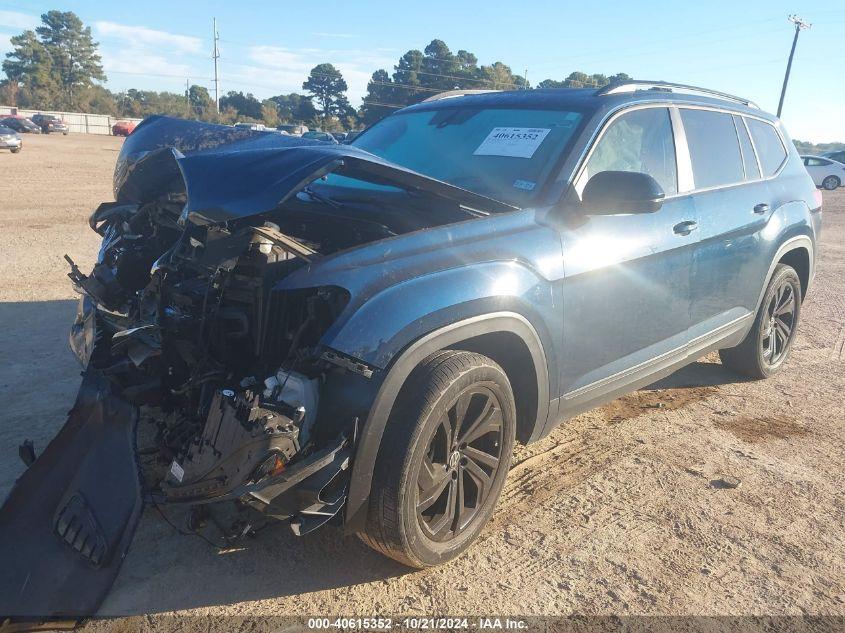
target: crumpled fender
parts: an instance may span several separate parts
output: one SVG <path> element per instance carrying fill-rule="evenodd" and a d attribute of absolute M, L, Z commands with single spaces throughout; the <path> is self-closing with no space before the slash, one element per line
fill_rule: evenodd
<path fill-rule="evenodd" d="M 135 448 L 135 431 L 138 415 L 137 408 L 113 393 L 107 380 L 100 373 L 89 369 L 85 374 L 75 403 L 64 426 L 43 452 L 16 482 L 0 511 L 0 617 L 38 618 L 90 616 L 96 612 L 113 583 L 130 544 L 142 510 L 141 484 Z"/>

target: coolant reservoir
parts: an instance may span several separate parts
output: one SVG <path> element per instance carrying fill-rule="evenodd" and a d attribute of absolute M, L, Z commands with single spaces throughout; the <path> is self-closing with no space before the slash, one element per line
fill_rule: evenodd
<path fill-rule="evenodd" d="M 265 389 L 263 394 L 265 398 L 274 398 L 295 408 L 304 407 L 305 415 L 300 425 L 299 442 L 302 447 L 307 443 L 310 437 L 310 431 L 316 418 L 319 396 L 317 379 L 310 379 L 299 373 L 280 369 L 276 375 L 268 378 L 264 381 Z"/>

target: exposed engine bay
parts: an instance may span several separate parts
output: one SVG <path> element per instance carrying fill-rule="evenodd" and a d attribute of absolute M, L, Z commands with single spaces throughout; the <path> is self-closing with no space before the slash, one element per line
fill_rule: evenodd
<path fill-rule="evenodd" d="M 1 613 L 21 615 L 68 615 L 93 613 L 108 591 L 128 548 L 144 502 L 202 507 L 222 501 L 266 519 L 285 519 L 299 535 L 342 515 L 359 428 L 369 408 L 382 372 L 321 343 L 329 329 L 341 322 L 353 299 L 348 288 L 310 282 L 310 274 L 337 253 L 414 231 L 513 209 L 507 205 L 418 174 L 357 149 L 165 117 L 145 120 L 125 141 L 115 171 L 115 202 L 102 203 L 88 223 L 103 238 L 95 266 L 86 274 L 67 256 L 70 278 L 81 297 L 69 340 L 84 369 L 82 387 L 66 424 L 37 459 L 31 443 L 20 448 L 27 467 L 0 511 Z"/>
<path fill-rule="evenodd" d="M 165 200 L 139 205 L 104 204 L 92 215 L 91 225 L 104 236 L 99 260 L 89 276 L 72 264 L 71 278 L 83 295 L 80 313 L 73 327 L 72 346 L 83 363 L 105 375 L 128 401 L 144 409 L 144 419 L 156 420 L 152 446 L 138 447 L 169 467 L 163 479 L 149 486 L 161 501 L 214 499 L 231 493 L 240 486 L 280 474 L 294 459 L 302 459 L 346 429 L 335 427 L 315 433 L 320 381 L 337 366 L 321 359 L 317 343 L 348 301 L 348 292 L 336 287 L 290 290 L 274 290 L 273 285 L 292 271 L 321 257 L 314 248 L 286 235 L 269 221 L 232 230 L 216 226 L 177 226 L 181 206 L 169 195 Z"/>

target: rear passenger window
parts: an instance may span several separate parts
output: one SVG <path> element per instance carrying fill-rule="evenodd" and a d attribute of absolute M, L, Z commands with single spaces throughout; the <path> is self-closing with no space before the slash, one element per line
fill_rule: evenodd
<path fill-rule="evenodd" d="M 765 176 L 769 177 L 775 174 L 786 158 L 787 154 L 779 135 L 773 126 L 757 119 L 746 118 L 757 153 Z"/>
<path fill-rule="evenodd" d="M 657 107 L 636 110 L 622 115 L 609 126 L 597 144 L 587 164 L 584 182 L 590 177 L 602 171 L 622 171 L 646 173 L 653 177 L 661 186 L 667 195 L 677 193 L 677 172 L 674 139 L 668 108 Z"/>
<path fill-rule="evenodd" d="M 805 159 L 805 166 L 826 166 L 831 164 L 831 162 L 827 160 L 816 158 L 810 158 Z"/>
<path fill-rule="evenodd" d="M 760 179 L 760 171 L 749 135 L 742 118 L 733 114 L 733 120 L 739 137 L 746 180 Z"/>
<path fill-rule="evenodd" d="M 706 110 L 681 109 L 681 115 L 691 158 L 695 187 L 699 189 L 738 183 L 744 181 L 744 169 L 736 131 L 731 114 Z"/>

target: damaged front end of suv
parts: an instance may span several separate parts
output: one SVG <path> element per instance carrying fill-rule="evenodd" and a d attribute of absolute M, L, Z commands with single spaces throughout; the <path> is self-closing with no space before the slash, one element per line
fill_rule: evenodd
<path fill-rule="evenodd" d="M 231 502 L 262 517 L 288 520 L 297 534 L 308 532 L 342 513 L 359 426 L 377 388 L 379 369 L 322 343 L 352 307 L 350 289 L 328 282 L 319 270 L 333 256 L 368 243 L 510 207 L 404 169 L 355 148 L 155 116 L 145 121 L 124 143 L 115 172 L 115 202 L 102 203 L 89 220 L 103 239 L 94 269 L 86 274 L 69 258 L 70 278 L 82 297 L 69 340 L 83 367 L 83 385 L 65 426 L 37 459 L 29 454 L 29 468 L 17 482 L 0 514 L 0 541 L 4 543 L 1 614 L 81 616 L 95 612 L 118 572 L 145 500 L 156 505 Z M 314 185 L 327 177 L 354 180 L 404 196 L 411 211 L 360 195 L 340 202 L 322 195 Z M 413 213 L 413 206 L 426 206 L 426 213 Z"/>

